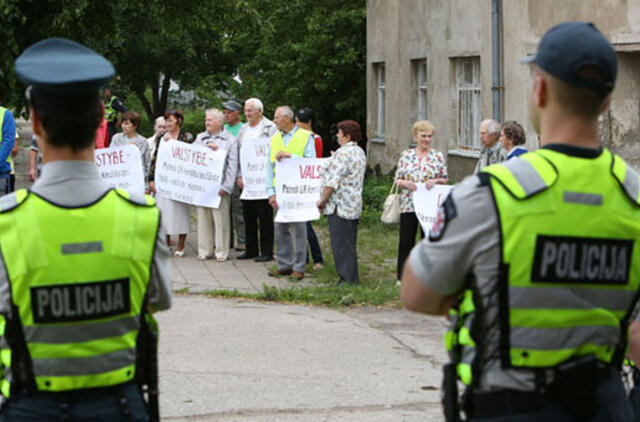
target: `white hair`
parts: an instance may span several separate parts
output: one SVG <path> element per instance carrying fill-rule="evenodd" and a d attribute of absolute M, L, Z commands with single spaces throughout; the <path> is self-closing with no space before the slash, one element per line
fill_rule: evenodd
<path fill-rule="evenodd" d="M 166 122 L 163 116 L 161 116 L 156 118 L 154 124 L 166 124 Z"/>
<path fill-rule="evenodd" d="M 277 108 L 282 111 L 283 116 L 289 117 L 289 118 L 293 123 L 294 119 L 294 113 L 290 106 L 284 105 Z"/>
<path fill-rule="evenodd" d="M 258 111 L 262 113 L 263 111 L 263 103 L 257 98 L 250 98 L 245 101 L 245 106 L 250 104 L 251 105 Z"/>
<path fill-rule="evenodd" d="M 205 115 L 212 117 L 212 118 L 220 123 L 224 123 L 224 114 L 218 109 L 216 108 L 212 108 L 214 109 L 208 109 L 205 111 Z"/>
<path fill-rule="evenodd" d="M 485 125 L 484 126 L 488 129 L 486 130 L 491 134 L 499 133 L 501 128 L 500 123 L 493 119 L 486 119 L 481 122 L 481 126 Z"/>

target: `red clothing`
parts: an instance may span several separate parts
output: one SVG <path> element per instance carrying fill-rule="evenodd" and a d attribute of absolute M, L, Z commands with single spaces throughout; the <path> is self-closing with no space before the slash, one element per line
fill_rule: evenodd
<path fill-rule="evenodd" d="M 98 149 L 103 148 L 107 148 L 109 143 L 107 139 L 108 137 L 108 131 L 107 122 L 104 118 L 101 123 L 96 132 L 95 144 L 95 148 Z"/>
<path fill-rule="evenodd" d="M 315 142 L 316 157 L 318 158 L 322 158 L 323 150 L 323 143 L 322 139 L 318 134 L 314 133 L 313 134 Z"/>

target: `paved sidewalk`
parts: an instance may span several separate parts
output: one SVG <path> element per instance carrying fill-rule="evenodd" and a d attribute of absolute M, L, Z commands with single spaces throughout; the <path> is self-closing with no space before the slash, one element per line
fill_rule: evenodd
<path fill-rule="evenodd" d="M 263 285 L 274 286 L 280 288 L 285 288 L 307 286 L 313 283 L 313 275 L 309 273 L 305 274 L 305 279 L 300 282 L 294 282 L 286 278 L 274 278 L 267 275 L 268 267 L 276 265 L 276 260 L 265 263 L 257 263 L 252 260 L 240 260 L 234 259 L 243 252 L 230 251 L 230 260 L 221 263 L 213 259 L 202 261 L 197 260 L 197 234 L 193 230 L 188 236 L 184 256 L 180 258 L 172 257 L 173 279 L 173 290 L 191 293 L 202 293 L 208 290 L 236 290 L 240 292 L 255 293 L 263 291 Z"/>

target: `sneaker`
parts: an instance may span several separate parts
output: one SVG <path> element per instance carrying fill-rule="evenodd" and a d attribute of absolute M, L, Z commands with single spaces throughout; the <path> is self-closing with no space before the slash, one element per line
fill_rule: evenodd
<path fill-rule="evenodd" d="M 204 261 L 208 259 L 208 257 L 203 255 L 197 255 L 196 259 L 200 261 Z"/>
<path fill-rule="evenodd" d="M 184 250 L 176 250 L 174 253 L 174 257 L 183 257 L 185 253 Z"/>

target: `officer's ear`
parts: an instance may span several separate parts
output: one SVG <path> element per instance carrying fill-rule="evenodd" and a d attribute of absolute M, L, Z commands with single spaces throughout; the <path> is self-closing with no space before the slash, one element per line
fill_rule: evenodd
<path fill-rule="evenodd" d="M 549 91 L 549 84 L 542 75 L 535 73 L 533 75 L 534 80 L 532 92 L 532 98 L 534 103 L 538 108 L 542 108 L 546 105 L 548 101 Z"/>
<path fill-rule="evenodd" d="M 32 128 L 33 132 L 37 137 L 41 137 L 42 135 L 42 125 L 40 120 L 33 108 L 31 108 L 30 111 L 30 119 L 32 123 Z"/>
<path fill-rule="evenodd" d="M 599 114 L 601 114 L 608 110 L 610 106 L 611 102 L 611 94 L 609 94 L 603 103 L 601 108 Z"/>

